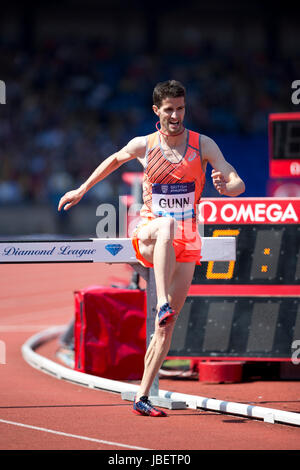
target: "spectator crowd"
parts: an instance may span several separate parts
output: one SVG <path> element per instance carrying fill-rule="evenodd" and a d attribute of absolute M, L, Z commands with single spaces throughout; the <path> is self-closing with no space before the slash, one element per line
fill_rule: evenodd
<path fill-rule="evenodd" d="M 217 133 L 250 136 L 266 133 L 267 117 L 270 112 L 288 111 L 290 104 L 290 85 L 297 76 L 296 70 L 300 60 L 286 60 L 282 57 L 270 57 L 263 51 L 225 50 L 210 42 L 203 42 L 197 47 L 175 53 L 151 54 L 120 54 L 114 49 L 96 40 L 48 40 L 38 44 L 36 51 L 29 51 L 20 45 L 0 43 L 2 74 L 6 84 L 6 105 L 0 106 L 0 204 L 56 202 L 60 194 L 81 184 L 102 160 L 119 149 L 135 136 L 148 134 L 155 130 L 155 117 L 152 111 L 152 89 L 157 82 L 171 78 L 181 80 L 187 88 L 187 103 L 186 126 L 211 136 Z M 108 200 L 116 198 L 123 189 L 119 170 L 99 187 L 93 188 L 86 199 Z M 140 171 L 137 161 L 126 165 L 126 171 Z"/>

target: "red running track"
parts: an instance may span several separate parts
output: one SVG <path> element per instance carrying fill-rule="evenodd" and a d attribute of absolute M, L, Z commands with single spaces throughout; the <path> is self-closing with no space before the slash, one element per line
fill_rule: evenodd
<path fill-rule="evenodd" d="M 168 412 L 168 418 L 160 419 L 137 416 L 131 412 L 132 403 L 122 401 L 120 395 L 85 388 L 47 375 L 33 368 L 24 361 L 21 354 L 21 347 L 30 336 L 46 328 L 57 325 L 66 325 L 73 318 L 74 306 L 73 291 L 91 285 L 109 285 L 121 279 L 128 283 L 132 272 L 129 266 L 92 264 L 64 265 L 4 265 L 0 266 L 0 338 L 5 347 L 5 364 L 0 364 L 1 389 L 0 408 L 0 450 L 101 450 L 118 451 L 145 448 L 155 450 L 256 450 L 300 449 L 300 428 L 286 425 L 266 423 L 262 421 L 200 410 L 174 410 Z M 159 382 L 162 389 L 245 403 L 254 404 L 291 411 L 300 411 L 300 384 L 296 381 L 255 381 L 247 383 L 211 385 L 196 381 L 173 381 L 164 379 Z M 58 343 L 54 341 L 39 348 L 38 352 L 54 360 Z"/>

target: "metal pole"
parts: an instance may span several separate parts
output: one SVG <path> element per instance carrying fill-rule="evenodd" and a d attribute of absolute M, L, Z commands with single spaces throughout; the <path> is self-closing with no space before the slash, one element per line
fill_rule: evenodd
<path fill-rule="evenodd" d="M 155 329 L 156 307 L 157 300 L 155 280 L 154 272 L 153 268 L 148 269 L 147 292 L 147 311 L 146 334 L 146 343 L 148 348 L 154 333 Z M 158 374 L 154 380 L 152 385 L 150 389 L 150 397 L 158 397 L 159 391 L 159 379 Z"/>
<path fill-rule="evenodd" d="M 140 263 L 132 264 L 132 266 L 145 280 L 147 284 L 146 292 L 147 296 L 147 307 L 146 330 L 146 347 L 148 348 L 155 330 L 156 307 L 157 299 L 155 279 L 153 268 L 145 268 Z M 150 389 L 149 397 L 152 403 L 168 409 L 185 409 L 187 406 L 185 401 L 172 399 L 167 397 L 163 397 L 159 396 L 159 374 L 157 374 Z M 135 396 L 135 392 L 129 391 L 123 391 L 121 394 L 122 399 L 126 400 L 133 401 Z"/>

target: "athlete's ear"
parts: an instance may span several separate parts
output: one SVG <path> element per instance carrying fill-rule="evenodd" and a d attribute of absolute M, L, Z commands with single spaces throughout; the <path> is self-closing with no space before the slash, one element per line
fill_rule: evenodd
<path fill-rule="evenodd" d="M 159 115 L 159 107 L 158 109 L 157 105 L 153 105 L 152 108 L 154 112 L 158 117 Z"/>

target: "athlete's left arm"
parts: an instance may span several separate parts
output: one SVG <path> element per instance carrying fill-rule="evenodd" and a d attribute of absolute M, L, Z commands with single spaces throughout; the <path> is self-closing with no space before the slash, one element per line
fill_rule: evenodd
<path fill-rule="evenodd" d="M 208 161 L 213 168 L 212 172 L 211 174 L 214 186 L 219 193 L 223 195 L 235 197 L 241 195 L 245 190 L 245 185 L 243 181 L 239 176 L 233 166 L 227 162 L 217 144 L 210 138 L 206 136 L 203 136 L 202 143 L 202 151 L 204 160 Z"/>

